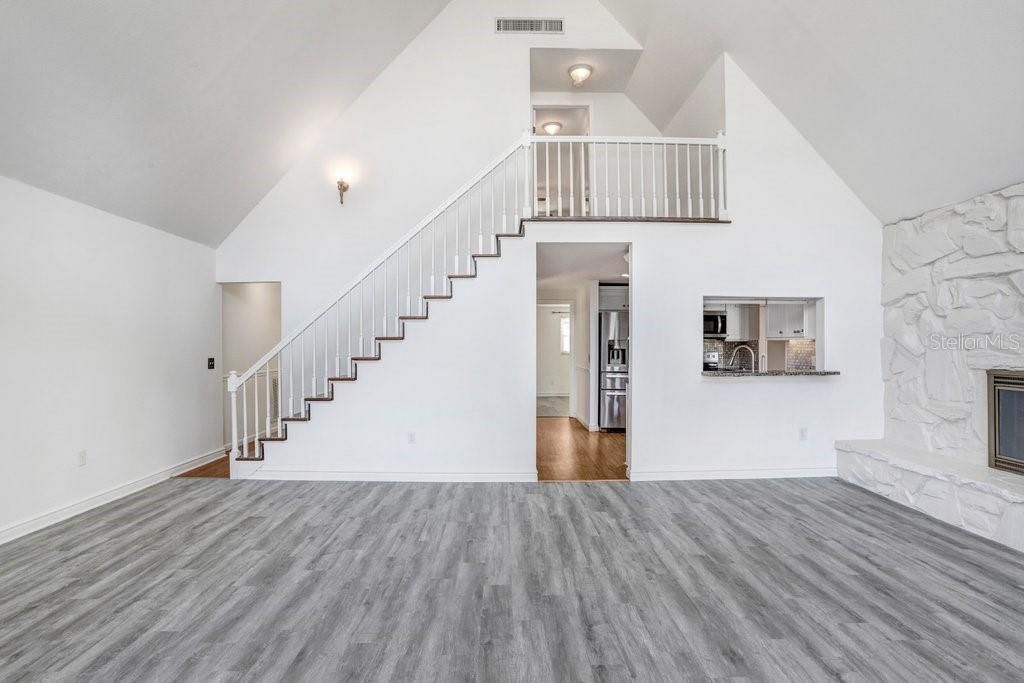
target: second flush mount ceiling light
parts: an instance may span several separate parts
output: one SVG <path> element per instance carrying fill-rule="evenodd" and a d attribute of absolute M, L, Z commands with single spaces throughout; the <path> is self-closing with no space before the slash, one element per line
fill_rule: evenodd
<path fill-rule="evenodd" d="M 551 135 L 555 135 L 562 129 L 562 123 L 553 121 L 543 124 L 542 127 L 547 134 Z"/>
<path fill-rule="evenodd" d="M 573 87 L 582 87 L 583 83 L 592 75 L 593 71 L 592 67 L 587 64 L 577 64 L 570 67 L 568 72 L 573 83 Z"/>

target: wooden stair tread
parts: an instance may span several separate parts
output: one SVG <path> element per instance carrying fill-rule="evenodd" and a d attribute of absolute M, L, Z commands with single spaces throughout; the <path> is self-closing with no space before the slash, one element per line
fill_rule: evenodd
<path fill-rule="evenodd" d="M 345 382 L 356 381 L 357 378 L 354 376 L 344 376 L 340 377 L 329 377 L 327 381 L 336 382 Z"/>
<path fill-rule="evenodd" d="M 427 320 L 429 316 L 425 315 L 402 315 L 404 316 L 399 316 L 399 320 Z"/>
<path fill-rule="evenodd" d="M 373 338 L 377 341 L 400 341 L 406 338 L 403 336 L 377 336 Z"/>
<path fill-rule="evenodd" d="M 378 361 L 382 358 L 379 356 L 369 356 L 365 357 L 353 357 L 351 361 L 355 362 L 374 361 Z"/>
<path fill-rule="evenodd" d="M 452 294 L 442 295 L 436 295 L 430 294 L 432 295 L 424 295 L 423 298 L 430 300 L 441 300 L 452 299 Z"/>

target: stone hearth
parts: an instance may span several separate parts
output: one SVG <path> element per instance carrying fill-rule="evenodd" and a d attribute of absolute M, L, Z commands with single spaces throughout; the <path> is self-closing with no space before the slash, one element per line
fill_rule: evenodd
<path fill-rule="evenodd" d="M 956 461 L 944 456 L 881 440 L 836 441 L 838 475 L 843 479 L 889 499 L 976 534 L 1024 552 L 1024 477 L 979 465 Z"/>

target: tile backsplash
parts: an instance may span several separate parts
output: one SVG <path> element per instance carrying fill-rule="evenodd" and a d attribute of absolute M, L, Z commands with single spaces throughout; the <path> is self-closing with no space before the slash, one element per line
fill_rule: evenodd
<path fill-rule="evenodd" d="M 805 370 L 816 370 L 816 345 L 814 340 L 790 340 L 787 342 L 786 357 L 786 371 Z"/>
<path fill-rule="evenodd" d="M 816 345 L 814 340 L 788 340 L 786 344 L 786 371 L 816 370 Z M 721 367 L 726 367 L 736 348 L 742 345 L 748 345 L 754 352 L 755 356 L 759 356 L 758 349 L 758 343 L 755 339 L 747 342 L 735 342 L 713 339 L 705 339 L 703 344 L 705 353 L 710 352 L 719 352 Z M 736 367 L 749 370 L 751 357 L 746 351 L 742 351 L 736 355 Z"/>
<path fill-rule="evenodd" d="M 744 342 L 736 342 L 713 339 L 704 339 L 704 352 L 718 352 L 720 357 L 720 367 L 726 367 L 737 347 L 745 345 L 752 349 L 755 357 L 758 355 L 758 342 L 755 340 Z M 751 354 L 744 350 L 740 352 L 736 355 L 736 360 L 735 367 L 741 368 L 747 370 L 751 370 Z"/>

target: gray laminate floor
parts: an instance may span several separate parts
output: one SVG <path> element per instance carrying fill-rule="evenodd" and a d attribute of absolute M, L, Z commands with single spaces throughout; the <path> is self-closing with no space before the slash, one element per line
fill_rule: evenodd
<path fill-rule="evenodd" d="M 1024 557 L 835 480 L 561 484 L 441 484 L 246 482 L 206 479 L 169 481 L 0 548 L 0 679 L 187 680 L 573 680 L 616 679 L 669 680 L 741 677 L 764 680 L 852 678 L 859 680 L 1021 679 L 1024 656 Z"/>

